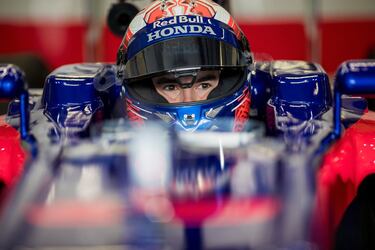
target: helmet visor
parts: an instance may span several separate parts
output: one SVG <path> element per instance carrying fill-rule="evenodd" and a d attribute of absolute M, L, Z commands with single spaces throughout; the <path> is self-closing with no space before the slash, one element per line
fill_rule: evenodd
<path fill-rule="evenodd" d="M 127 62 L 125 66 L 125 79 L 130 79 L 137 78 L 168 71 L 172 71 L 176 69 L 181 69 L 201 67 L 202 68 L 245 67 L 248 63 L 248 58 L 238 49 L 227 43 L 206 37 L 193 36 L 191 37 L 181 37 L 161 42 L 147 47 L 138 53 Z"/>

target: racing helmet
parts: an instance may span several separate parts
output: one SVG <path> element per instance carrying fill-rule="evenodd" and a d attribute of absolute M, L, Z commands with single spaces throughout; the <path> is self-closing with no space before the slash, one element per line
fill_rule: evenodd
<path fill-rule="evenodd" d="M 247 39 L 229 13 L 219 5 L 210 0 L 162 0 L 155 1 L 148 7 L 139 12 L 129 25 L 121 44 L 117 56 L 118 76 L 123 83 L 126 114 L 129 120 L 143 123 L 147 120 L 161 119 L 169 125 L 181 130 L 190 131 L 205 129 L 232 131 L 242 131 L 249 117 L 250 103 L 250 77 L 253 60 Z M 223 123 L 221 117 L 227 118 Z"/>

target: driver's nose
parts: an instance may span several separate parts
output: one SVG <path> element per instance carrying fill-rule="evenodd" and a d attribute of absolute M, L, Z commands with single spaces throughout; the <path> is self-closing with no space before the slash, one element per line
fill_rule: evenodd
<path fill-rule="evenodd" d="M 187 88 L 183 89 L 183 102 L 190 102 L 195 101 L 193 97 L 193 93 L 192 88 Z"/>

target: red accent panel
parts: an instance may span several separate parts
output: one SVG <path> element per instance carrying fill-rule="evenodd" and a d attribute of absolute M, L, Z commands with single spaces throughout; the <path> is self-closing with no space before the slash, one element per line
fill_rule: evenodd
<path fill-rule="evenodd" d="M 0 41 L 0 53 L 34 52 L 42 57 L 52 69 L 65 64 L 74 63 L 83 61 L 84 42 L 86 25 L 82 23 L 47 23 L 31 23 L 26 21 L 21 23 L 0 22 L 0 34 L 3 34 L 3 38 Z"/>
<path fill-rule="evenodd" d="M 359 185 L 366 176 L 375 172 L 375 112 L 370 112 L 366 114 L 355 124 L 347 130 L 339 142 L 332 147 L 325 157 L 321 168 L 318 173 L 317 179 L 318 183 L 316 219 L 315 231 L 318 232 L 317 239 L 324 249 L 330 249 L 336 228 L 340 222 L 344 212 L 347 207 L 353 199 Z"/>
<path fill-rule="evenodd" d="M 375 26 L 375 18 L 370 20 L 354 20 L 336 21 L 324 20 L 320 22 L 320 27 L 322 43 L 321 54 L 322 64 L 327 72 L 334 72 L 343 61 L 350 59 L 356 59 L 367 58 L 370 48 L 375 48 L 375 34 L 374 30 Z"/>
<path fill-rule="evenodd" d="M 34 205 L 29 208 L 27 215 L 27 220 L 32 224 L 40 227 L 61 228 L 72 227 L 76 228 L 95 227 L 107 227 L 120 222 L 126 212 L 126 210 L 123 204 L 114 200 L 106 199 L 108 200 L 96 201 L 72 201 L 68 200 L 64 201 L 58 201 L 54 203 L 43 206 Z"/>
<path fill-rule="evenodd" d="M 25 160 L 25 152 L 21 146 L 20 135 L 18 131 L 9 125 L 4 122 L 4 116 L 0 116 L 0 182 L 4 183 L 6 190 L 12 187 L 15 183 L 20 175 L 22 171 Z M 0 188 L 0 204 L 3 198 L 2 195 L 4 194 Z"/>
<path fill-rule="evenodd" d="M 249 118 L 250 105 L 251 103 L 249 91 L 247 88 L 243 93 L 243 97 L 241 97 L 239 101 L 241 101 L 242 102 L 239 107 L 235 110 L 235 116 L 233 130 L 235 132 L 245 131 L 244 130 L 245 125 Z"/>
<path fill-rule="evenodd" d="M 126 100 L 126 112 L 129 120 L 136 123 L 140 125 L 144 124 L 144 119 L 139 115 L 138 114 L 139 109 L 135 106 L 134 106 L 130 100 Z"/>
<path fill-rule="evenodd" d="M 263 197 L 265 198 L 237 199 L 230 200 L 225 198 L 222 203 L 219 203 L 213 199 L 194 201 L 190 200 L 182 201 L 174 201 L 173 204 L 175 215 L 175 221 L 180 221 L 187 225 L 194 226 L 209 222 L 211 226 L 227 226 L 238 225 L 243 223 L 247 223 L 265 221 L 275 217 L 280 212 L 280 203 L 277 199 L 269 197 Z"/>
<path fill-rule="evenodd" d="M 114 62 L 116 61 L 117 51 L 119 49 L 122 39 L 112 34 L 108 27 L 106 26 L 103 28 L 102 47 L 101 59 L 106 62 Z"/>
<path fill-rule="evenodd" d="M 304 29 L 304 25 L 302 21 L 300 22 L 296 21 L 286 22 L 274 21 L 276 22 L 239 22 L 239 25 L 245 34 L 249 41 L 252 51 L 256 53 L 265 53 L 270 55 L 274 59 L 285 59 L 308 60 L 308 41 Z"/>
<path fill-rule="evenodd" d="M 171 221 L 175 223 L 181 223 L 185 225 L 192 226 L 203 225 L 208 223 L 212 226 L 235 226 L 243 223 L 247 223 L 265 221 L 272 219 L 280 213 L 281 203 L 279 199 L 270 196 L 246 198 L 231 199 L 227 197 L 222 197 L 222 199 L 217 199 L 213 196 L 202 198 L 173 197 L 159 190 L 147 191 L 138 189 L 131 192 L 131 201 L 135 208 L 140 211 L 155 218 L 162 219 L 161 221 Z"/>

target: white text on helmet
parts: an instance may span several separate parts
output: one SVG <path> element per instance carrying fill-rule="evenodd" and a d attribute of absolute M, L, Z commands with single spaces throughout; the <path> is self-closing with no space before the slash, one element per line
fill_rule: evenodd
<path fill-rule="evenodd" d="M 147 35 L 148 37 L 148 42 L 153 42 L 151 41 L 157 40 L 163 37 L 168 37 L 173 35 L 184 34 L 204 34 L 217 35 L 214 31 L 210 26 L 190 25 L 181 25 L 183 26 L 179 26 L 169 27 L 159 30 L 153 32 Z"/>
<path fill-rule="evenodd" d="M 203 24 L 205 23 L 203 17 L 199 16 L 189 16 L 191 17 L 185 16 L 175 16 L 171 19 L 167 20 L 160 20 L 156 21 L 153 23 L 153 27 L 154 29 L 176 24 L 193 23 L 198 23 Z"/>

